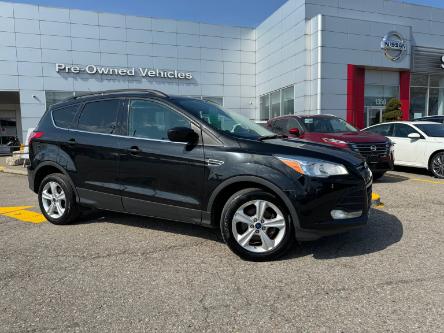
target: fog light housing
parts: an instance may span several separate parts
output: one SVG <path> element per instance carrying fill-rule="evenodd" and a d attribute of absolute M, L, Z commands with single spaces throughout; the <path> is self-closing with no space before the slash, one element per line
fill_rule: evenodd
<path fill-rule="evenodd" d="M 342 210 L 332 210 L 331 213 L 332 218 L 336 220 L 346 219 L 357 218 L 361 216 L 362 216 L 362 210 L 358 211 L 349 212 Z"/>

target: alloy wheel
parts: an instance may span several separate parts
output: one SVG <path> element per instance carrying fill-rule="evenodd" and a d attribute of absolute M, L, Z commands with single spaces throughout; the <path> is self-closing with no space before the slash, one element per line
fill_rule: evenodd
<path fill-rule="evenodd" d="M 232 219 L 232 232 L 238 244 L 250 252 L 262 253 L 271 251 L 277 247 L 282 241 L 286 232 L 286 223 L 284 215 L 278 207 L 269 201 L 263 200 L 254 200 L 246 203 L 239 207 Z"/>
<path fill-rule="evenodd" d="M 42 191 L 42 201 L 43 207 L 46 213 L 52 218 L 57 219 L 61 217 L 65 213 L 66 207 L 66 196 L 64 191 L 61 186 L 57 182 L 53 181 L 49 181 L 44 187 Z"/>
<path fill-rule="evenodd" d="M 444 153 L 439 153 L 433 158 L 432 163 L 432 165 L 431 165 L 433 173 L 437 176 L 443 178 L 444 176 Z"/>

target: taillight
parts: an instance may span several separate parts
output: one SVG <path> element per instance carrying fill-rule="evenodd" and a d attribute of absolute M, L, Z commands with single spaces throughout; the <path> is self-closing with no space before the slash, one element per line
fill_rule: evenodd
<path fill-rule="evenodd" d="M 40 138 L 44 135 L 44 132 L 38 131 L 36 131 L 32 133 L 30 137 L 28 143 L 28 147 L 31 144 L 32 140 Z"/>

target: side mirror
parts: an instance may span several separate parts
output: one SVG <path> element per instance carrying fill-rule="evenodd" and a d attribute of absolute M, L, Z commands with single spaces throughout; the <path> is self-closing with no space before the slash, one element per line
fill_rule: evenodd
<path fill-rule="evenodd" d="M 422 136 L 418 133 L 414 133 L 416 132 L 408 134 L 408 138 L 413 139 L 420 139 L 421 137 Z"/>
<path fill-rule="evenodd" d="M 295 136 L 299 137 L 301 135 L 301 131 L 297 128 L 293 128 L 289 129 L 289 134 Z"/>
<path fill-rule="evenodd" d="M 191 128 L 185 127 L 175 127 L 168 130 L 168 139 L 171 141 L 176 142 L 193 143 L 197 141 L 199 137 L 197 133 L 193 130 Z"/>

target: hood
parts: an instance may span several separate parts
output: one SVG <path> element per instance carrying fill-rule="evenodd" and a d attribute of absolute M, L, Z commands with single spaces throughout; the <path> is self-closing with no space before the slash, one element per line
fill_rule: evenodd
<path fill-rule="evenodd" d="M 273 139 L 258 143 L 257 149 L 261 150 L 265 150 L 274 154 L 278 154 L 310 157 L 343 164 L 350 164 L 354 166 L 357 166 L 363 163 L 364 159 L 358 154 L 350 150 L 346 150 L 341 148 L 337 148 L 327 144 L 312 142 L 299 139 Z"/>
<path fill-rule="evenodd" d="M 384 136 L 369 132 L 360 131 L 356 132 L 352 132 L 330 133 L 326 133 L 308 132 L 304 133 L 302 138 L 307 140 L 311 140 L 319 142 L 323 142 L 322 139 L 324 138 L 340 140 L 349 143 L 370 143 L 385 142 L 388 140 Z"/>

